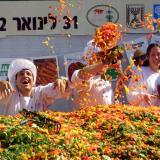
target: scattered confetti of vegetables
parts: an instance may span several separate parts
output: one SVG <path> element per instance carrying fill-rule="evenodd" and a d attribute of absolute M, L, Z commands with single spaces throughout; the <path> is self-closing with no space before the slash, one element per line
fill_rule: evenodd
<path fill-rule="evenodd" d="M 60 131 L 56 133 L 43 125 L 38 125 L 32 121 L 31 123 L 19 124 L 26 118 L 20 114 L 19 114 L 14 117 L 8 116 L 0 116 L 0 160 L 12 160 L 14 159 L 19 160 L 23 159 L 28 160 L 38 160 L 42 159 L 47 160 L 59 159 L 66 160 L 105 160 L 112 159 L 110 160 L 135 159 L 139 160 L 145 159 L 147 160 L 152 159 L 156 160 L 160 159 L 160 108 L 157 107 L 143 108 L 135 106 L 129 106 L 114 105 L 110 106 L 99 106 L 84 108 L 76 112 L 64 113 L 50 111 L 38 113 L 39 116 L 47 119 L 51 119 L 60 123 L 61 127 Z"/>

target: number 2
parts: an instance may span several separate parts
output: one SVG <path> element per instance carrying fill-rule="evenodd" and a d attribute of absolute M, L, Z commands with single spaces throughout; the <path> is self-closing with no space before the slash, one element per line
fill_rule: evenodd
<path fill-rule="evenodd" d="M 6 31 L 5 24 L 6 26 L 6 19 L 2 17 L 1 16 L 0 21 L 2 21 L 2 24 L 0 26 L 0 31 Z"/>

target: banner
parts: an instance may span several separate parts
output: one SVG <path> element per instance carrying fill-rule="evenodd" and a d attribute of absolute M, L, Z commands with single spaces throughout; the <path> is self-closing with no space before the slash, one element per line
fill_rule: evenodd
<path fill-rule="evenodd" d="M 0 1 L 0 34 L 2 37 L 10 35 L 51 35 L 58 34 L 81 35 L 92 35 L 95 31 L 96 28 L 107 22 L 120 23 L 125 28 L 127 33 L 147 33 L 152 31 L 146 30 L 142 25 L 145 20 L 145 13 L 154 13 L 155 19 L 159 18 L 159 0 L 142 0 L 138 1 L 128 0 L 99 0 L 67 0 L 63 2 L 57 1 L 48 1 L 42 0 L 40 1 Z"/>
<path fill-rule="evenodd" d="M 153 10 L 153 17 L 156 19 L 160 19 L 160 3 L 158 4 L 159 3 L 155 4 L 154 3 Z M 156 24 L 154 24 L 155 30 L 158 30 L 156 31 L 160 30 L 160 23 L 158 27 Z"/>
<path fill-rule="evenodd" d="M 0 61 L 0 80 L 8 80 L 7 73 L 8 75 L 8 69 L 10 64 L 13 59 L 14 58 L 1 58 Z"/>
<path fill-rule="evenodd" d="M 58 70 L 58 62 L 57 57 L 43 57 L 41 58 L 32 58 L 32 59 L 34 63 L 37 67 L 37 76 L 36 85 L 45 85 L 49 83 L 51 83 L 55 81 L 59 75 Z"/>
<path fill-rule="evenodd" d="M 151 43 L 155 43 L 160 44 L 160 36 L 153 35 L 152 34 Z"/>
<path fill-rule="evenodd" d="M 124 43 L 124 45 L 126 49 L 126 54 L 129 61 L 130 62 L 131 57 L 133 57 L 135 51 L 138 50 L 142 51 L 142 52 L 146 53 L 146 50 L 148 46 L 148 41 L 146 37 L 147 36 L 145 36 L 140 38 L 133 40 L 135 41 L 129 41 Z"/>

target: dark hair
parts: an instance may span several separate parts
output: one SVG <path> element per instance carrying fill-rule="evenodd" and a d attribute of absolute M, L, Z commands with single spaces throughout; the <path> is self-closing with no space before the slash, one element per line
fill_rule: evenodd
<path fill-rule="evenodd" d="M 152 43 L 148 46 L 146 54 L 149 56 L 150 53 L 152 48 L 155 47 L 160 47 L 160 45 L 156 43 Z"/>
<path fill-rule="evenodd" d="M 152 48 L 156 47 L 160 47 L 160 45 L 156 43 L 151 43 L 147 48 L 146 56 L 149 57 L 150 53 L 152 49 Z M 149 66 L 149 60 L 147 58 L 144 62 L 143 66 Z"/>
<path fill-rule="evenodd" d="M 80 62 L 75 62 L 77 63 L 71 63 L 68 68 L 68 77 L 70 82 L 71 80 L 71 78 L 75 70 L 81 69 L 86 66 L 84 64 Z"/>
<path fill-rule="evenodd" d="M 133 57 L 134 63 L 135 65 L 138 66 L 140 63 L 142 63 L 141 65 L 143 65 L 146 60 L 146 55 L 142 55 L 138 57 Z M 142 63 L 143 62 L 143 63 Z"/>

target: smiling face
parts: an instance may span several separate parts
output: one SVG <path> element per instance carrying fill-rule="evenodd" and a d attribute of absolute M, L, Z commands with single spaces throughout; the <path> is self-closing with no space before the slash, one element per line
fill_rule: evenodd
<path fill-rule="evenodd" d="M 152 48 L 149 54 L 149 58 L 148 56 L 149 60 L 149 65 L 153 71 L 157 72 L 159 68 L 160 64 L 160 47 L 156 46 Z"/>
<path fill-rule="evenodd" d="M 27 69 L 24 69 L 17 73 L 16 78 L 16 85 L 19 92 L 22 92 L 20 93 L 24 96 L 30 96 L 32 92 L 32 89 L 34 81 L 33 75 L 31 71 Z"/>

